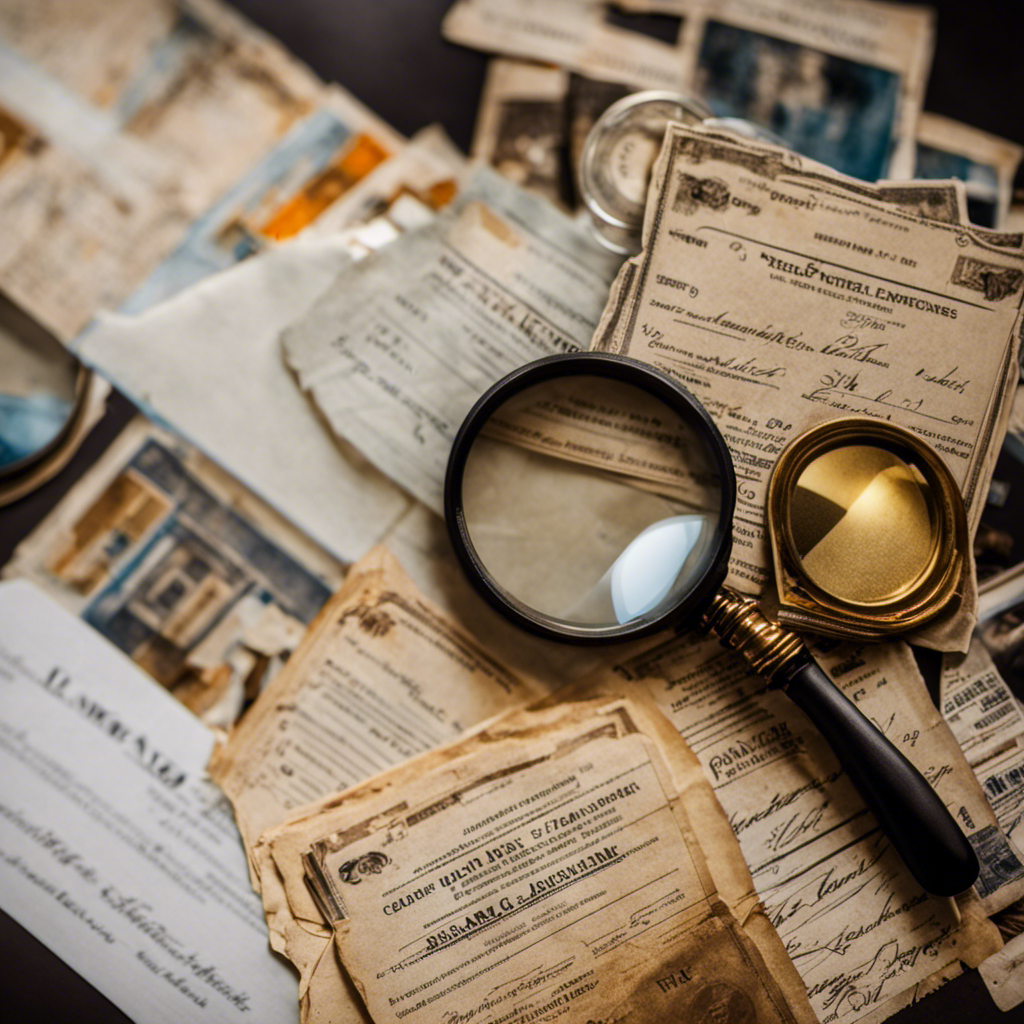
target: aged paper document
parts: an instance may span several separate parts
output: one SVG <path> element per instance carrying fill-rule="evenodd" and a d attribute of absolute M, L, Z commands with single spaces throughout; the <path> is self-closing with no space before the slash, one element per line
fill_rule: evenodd
<path fill-rule="evenodd" d="M 208 723 L 226 728 L 280 667 L 343 577 L 342 565 L 193 448 L 140 416 L 132 421 L 83 478 L 19 546 L 2 574 L 31 580 L 121 650 Z"/>
<path fill-rule="evenodd" d="M 933 15 L 924 7 L 857 0 L 832 0 L 810 4 L 796 0 L 634 0 L 620 5 L 572 0 L 458 0 L 446 17 L 442 29 L 450 39 L 478 48 L 548 62 L 597 78 L 644 88 L 668 89 L 695 95 L 707 102 L 717 116 L 737 116 L 769 128 L 797 151 L 854 176 L 873 181 L 884 176 L 909 177 L 913 167 L 915 129 L 924 94 L 933 45 Z M 630 29 L 619 8 L 663 11 L 680 17 L 677 29 L 658 40 Z"/>
<path fill-rule="evenodd" d="M 1000 1010 L 1007 1012 L 1024 1002 L 1024 933 L 1012 939 L 1005 947 L 980 965 L 979 971 L 993 1000 Z"/>
<path fill-rule="evenodd" d="M 813 1020 L 801 985 L 757 903 L 734 838 L 698 766 L 683 768 L 685 747 L 659 713 L 610 699 L 504 716 L 454 744 L 423 755 L 348 792 L 332 797 L 263 836 L 257 850 L 274 893 L 263 892 L 273 935 L 290 936 L 289 955 L 304 954 L 309 965 L 303 1005 L 304 1018 L 335 1021 L 362 1020 L 361 1001 L 328 950 L 329 936 L 312 937 L 311 924 L 322 919 L 312 892 L 368 881 L 377 858 L 370 857 L 328 881 L 318 866 L 341 856 L 339 834 L 350 842 L 405 820 L 425 833 L 417 847 L 403 846 L 427 872 L 445 871 L 435 857 L 424 864 L 422 842 L 442 842 L 451 815 L 473 816 L 455 831 L 464 869 L 417 896 L 392 893 L 369 920 L 388 918 L 388 932 L 368 985 L 409 986 L 406 971 L 383 970 L 382 950 L 400 958 L 395 929 L 410 926 L 420 947 L 427 940 L 416 922 L 441 900 L 458 908 L 447 917 L 460 922 L 470 904 L 491 898 L 500 887 L 508 900 L 536 883 L 526 911 L 510 912 L 508 927 L 459 936 L 455 930 L 433 952 L 423 1001 L 438 1013 L 473 1014 L 470 993 L 482 987 L 485 994 L 477 1012 L 523 1020 L 554 996 L 580 1014 L 591 992 L 600 992 L 605 1011 L 619 1003 L 614 1019 L 647 1019 L 657 1006 L 752 1013 L 769 995 L 768 1020 L 781 1019 Z M 704 968 L 696 963 L 662 971 L 683 947 L 699 960 L 692 941 L 670 924 L 687 915 L 680 898 L 657 900 L 653 890 L 669 881 L 672 890 L 690 877 L 689 900 L 703 904 L 701 934 L 712 957 L 721 956 L 713 991 L 695 984 Z M 637 769 L 652 785 L 641 796 L 637 777 L 623 778 L 626 761 L 585 757 L 599 739 L 644 743 Z M 599 865 L 606 847 L 624 833 L 636 836 L 655 826 L 629 875 L 617 874 L 614 859 Z M 610 898 L 609 885 L 626 886 L 616 894 L 643 908 L 625 918 L 619 931 L 606 929 L 614 910 L 594 914 Z M 635 962 L 624 983 L 608 975 L 609 964 L 631 960 L 659 932 L 666 941 L 643 968 Z M 438 955 L 457 956 L 477 940 L 481 943 L 474 970 L 457 975 L 436 967 Z M 518 984 L 501 983 L 509 956 L 521 967 L 544 953 L 549 967 L 521 975 Z M 403 1000 L 374 1019 L 398 1019 L 424 1010 L 418 996 Z M 568 756 L 588 767 L 567 778 L 550 763 L 553 753 L 564 770 Z M 602 885 L 576 863 L 591 847 Z M 675 846 L 681 829 L 687 842 L 667 862 L 668 875 L 657 879 L 668 846 Z M 465 794 L 459 801 L 437 800 L 438 784 Z M 589 949 L 577 938 L 595 928 L 602 935 Z M 409 813 L 424 802 L 435 810 L 430 819 Z M 646 807 L 667 798 L 672 814 Z M 736 952 L 747 950 L 747 969 L 737 969 Z M 649 812 L 647 820 L 632 820 L 641 802 Z M 549 885 L 545 878 L 552 870 L 565 876 Z M 318 884 L 308 887 L 303 860 Z M 394 840 L 418 838 L 400 829 Z M 582 986 L 565 982 L 582 972 Z M 639 890 L 639 873 L 652 881 Z M 427 970 L 410 958 L 409 970 Z M 674 763 L 666 773 L 662 756 Z M 473 864 L 478 851 L 483 871 Z"/>
<path fill-rule="evenodd" d="M 975 767 L 1024 736 L 1024 711 L 999 672 L 982 641 L 975 635 L 966 654 L 943 654 L 939 704 L 944 719 L 949 726 L 968 762 Z"/>
<path fill-rule="evenodd" d="M 386 548 L 377 548 L 353 567 L 343 587 L 329 601 L 294 655 L 211 762 L 211 774 L 233 802 L 240 828 L 249 848 L 266 828 L 279 823 L 291 810 L 352 785 L 402 760 L 447 741 L 466 728 L 502 710 L 527 702 L 542 692 L 539 685 L 510 673 L 464 632 L 420 596 Z"/>
<path fill-rule="evenodd" d="M 380 540 L 410 507 L 410 497 L 345 443 L 331 437 L 295 382 L 281 356 L 278 334 L 303 314 L 352 260 L 395 238 L 401 229 L 397 208 L 429 218 L 453 193 L 464 163 L 438 131 L 427 131 L 388 158 L 383 143 L 332 108 L 309 117 L 191 228 L 186 238 L 129 300 L 123 313 L 102 315 L 75 343 L 79 356 L 102 371 L 139 404 L 157 414 L 343 560 L 355 560 Z M 208 379 L 232 382 L 230 387 L 209 388 Z"/>
<path fill-rule="evenodd" d="M 926 896 L 903 867 L 820 735 L 781 692 L 765 691 L 763 681 L 715 642 L 691 634 L 628 664 L 625 670 L 648 685 L 655 700 L 697 755 L 740 843 L 760 895 L 806 985 L 814 1009 L 821 1021 L 882 1019 L 913 997 L 915 986 L 961 959 L 976 963 L 1000 945 L 984 915 L 1016 899 L 1024 889 L 1024 865 L 1004 837 L 970 769 L 931 702 L 908 648 L 900 643 L 855 646 L 831 641 L 815 648 L 816 657 L 847 696 L 917 765 L 946 801 L 983 863 L 976 893 L 956 908 L 951 901 Z"/>
<path fill-rule="evenodd" d="M 1017 742 L 982 763 L 975 765 L 975 772 L 1003 832 L 1019 849 L 1024 848 L 1024 752 L 1024 745 L 1019 738 Z"/>
<path fill-rule="evenodd" d="M 333 439 L 298 388 L 281 356 L 278 334 L 323 292 L 352 259 L 348 245 L 335 238 L 297 239 L 282 243 L 211 276 L 136 316 L 111 314 L 100 317 L 78 341 L 77 352 L 87 362 L 103 370 L 127 395 L 184 434 L 189 440 L 339 558 L 352 562 L 373 546 L 410 506 L 409 497 L 353 449 Z"/>
<path fill-rule="evenodd" d="M 238 835 L 223 797 L 203 774 L 214 735 L 83 622 L 75 619 L 26 580 L 0 583 L 0 906 L 134 1020 L 163 1024 L 240 1021 L 296 1021 L 293 974 L 269 950 L 259 902 L 250 889 Z"/>
<path fill-rule="evenodd" d="M 1024 846 L 1024 720 L 1020 705 L 976 634 L 967 657 L 945 654 L 941 682 L 941 706 L 943 714 L 961 745 L 1003 832 L 1016 851 Z M 979 969 L 990 995 L 1000 1009 L 1007 1011 L 1024 1001 L 1024 938 L 1021 934 L 1023 901 L 1019 899 L 994 918 L 1008 944 L 981 964 Z"/>
<path fill-rule="evenodd" d="M 300 854 L 294 860 L 301 896 L 286 891 L 261 833 L 311 802 L 330 796 L 416 754 L 454 738 L 466 726 L 537 697 L 544 689 L 521 675 L 510 672 L 418 592 L 389 553 L 381 547 L 353 567 L 344 586 L 327 605 L 284 671 L 257 701 L 227 744 L 216 751 L 209 770 L 230 798 L 249 853 L 253 878 L 262 894 L 272 945 L 295 963 L 300 972 L 299 997 L 306 1020 L 311 1003 L 338 1008 L 314 1020 L 364 1020 L 359 1001 L 344 976 L 330 941 L 330 931 L 303 883 Z"/>
<path fill-rule="evenodd" d="M 956 190 L 922 191 L 922 186 L 868 186 L 777 148 L 754 145 L 696 129 L 671 124 L 657 165 L 645 225 L 645 251 L 623 265 L 592 347 L 642 358 L 673 376 L 696 395 L 721 427 L 738 473 L 738 493 L 729 581 L 741 591 L 756 592 L 766 584 L 769 560 L 763 522 L 768 477 L 784 444 L 813 424 L 843 415 L 878 416 L 918 432 L 945 461 L 962 491 L 973 528 L 980 515 L 1017 375 L 1018 326 L 1024 282 L 1024 262 L 1018 249 L 1000 246 L 1008 238 L 962 225 Z M 963 359 L 964 338 L 972 339 L 969 366 Z"/>
<path fill-rule="evenodd" d="M 72 5 L 16 0 L 0 10 L 0 110 L 4 126 L 0 192 L 5 228 L 0 244 L 0 283 L 11 297 L 65 341 L 79 332 L 98 308 L 118 305 L 182 236 L 191 221 L 213 202 L 240 174 L 326 97 L 324 86 L 282 48 L 226 7 L 204 0 L 182 4 L 163 0 L 105 0 Z"/>
<path fill-rule="evenodd" d="M 564 1012 L 578 1020 L 639 1021 L 678 1015 L 689 1020 L 716 1013 L 767 1021 L 795 1020 L 757 953 L 723 903 L 714 901 L 711 879 L 698 841 L 678 804 L 658 748 L 630 722 L 628 705 L 620 705 L 537 736 L 528 727 L 487 749 L 430 771 L 419 785 L 405 787 L 403 804 L 337 830 L 314 844 L 309 859 L 346 916 L 334 924 L 341 958 L 375 1019 L 465 1020 L 488 1015 L 519 1022 Z"/>
<path fill-rule="evenodd" d="M 323 1020 L 360 1020 L 359 1001 L 342 973 L 329 939 L 330 932 L 302 880 L 301 854 L 319 831 L 298 842 L 293 831 L 284 842 L 300 844 L 293 858 L 262 833 L 313 800 L 331 801 L 336 791 L 455 736 L 461 728 L 501 710 L 536 698 L 548 690 L 520 670 L 512 673 L 503 662 L 533 664 L 555 683 L 578 676 L 596 661 L 594 654 L 524 637 L 472 594 L 455 597 L 466 582 L 446 579 L 455 569 L 437 516 L 419 505 L 418 525 L 399 547 L 419 564 L 419 577 L 431 576 L 431 592 L 445 604 L 445 613 L 421 596 L 383 548 L 352 568 L 348 581 L 322 613 L 282 675 L 262 695 L 226 745 L 215 754 L 210 771 L 232 799 L 263 899 L 272 943 L 300 969 L 299 997 L 306 1015 L 311 1004 L 336 1006 Z M 451 616 L 466 622 L 504 654 L 501 663 L 483 650 Z M 750 901 L 736 903 L 747 917 Z M 281 855 L 282 868 L 271 854 L 272 846 Z M 753 892 L 749 880 L 741 892 Z"/>
<path fill-rule="evenodd" d="M 505 373 L 537 357 L 587 347 L 619 261 L 596 245 L 579 227 L 540 198 L 529 194 L 482 166 L 454 201 L 433 223 L 341 272 L 327 292 L 282 337 L 289 362 L 336 433 L 358 447 L 376 466 L 435 511 L 441 512 L 443 477 L 451 444 L 464 416 L 483 391 Z"/>

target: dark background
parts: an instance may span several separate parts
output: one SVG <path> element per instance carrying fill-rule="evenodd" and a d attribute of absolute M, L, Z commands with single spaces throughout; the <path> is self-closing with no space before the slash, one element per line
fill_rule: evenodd
<path fill-rule="evenodd" d="M 469 148 L 487 56 L 447 43 L 440 36 L 440 21 L 452 0 L 233 0 L 234 5 L 306 62 L 323 79 L 340 83 L 399 131 L 407 134 L 438 121 L 464 151 Z M 1018 0 L 995 2 L 945 0 L 931 5 L 938 13 L 935 55 L 924 107 L 1024 145 L 1024 10 Z M 0 1003 L 7 1020 L 76 1020 L 106 1024 L 126 1024 L 128 1018 L 10 918 L 0 912 L 0 948 L 3 952 L 4 995 Z M 0 512 L 0 565 L 7 560 L 16 545 L 85 471 L 130 417 L 131 407 L 118 394 L 113 396 L 108 414 L 69 467 L 40 490 Z M 895 1024 L 1013 1024 L 1024 1021 L 1024 1006 L 1004 1015 L 993 1005 L 977 972 L 971 970 L 922 1001 L 889 1019 Z M 1024 184 L 1024 173 L 1018 173 L 1018 186 Z"/>

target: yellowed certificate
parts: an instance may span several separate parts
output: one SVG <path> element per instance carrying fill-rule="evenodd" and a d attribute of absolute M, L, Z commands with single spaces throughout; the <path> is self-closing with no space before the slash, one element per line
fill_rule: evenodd
<path fill-rule="evenodd" d="M 329 601 L 284 669 L 210 763 L 212 776 L 232 800 L 242 834 L 250 848 L 262 831 L 280 822 L 295 809 L 350 786 L 420 752 L 449 741 L 462 730 L 501 711 L 536 697 L 542 690 L 509 671 L 419 594 L 386 548 L 376 548 L 353 567 L 344 586 Z"/>
<path fill-rule="evenodd" d="M 729 581 L 738 589 L 756 594 L 768 580 L 769 556 L 763 522 L 768 480 L 782 447 L 808 427 L 825 420 L 854 415 L 884 419 L 916 431 L 942 456 L 962 491 L 972 526 L 979 518 L 992 468 L 993 442 L 1004 429 L 1009 396 L 1016 381 L 1017 325 L 1024 286 L 1024 261 L 1012 238 L 964 226 L 956 189 L 930 191 L 908 185 L 866 185 L 784 150 L 737 141 L 697 129 L 671 124 L 657 167 L 645 224 L 645 250 L 621 270 L 592 347 L 641 358 L 674 377 L 698 398 L 718 423 L 732 454 L 739 482 Z"/>
<path fill-rule="evenodd" d="M 686 1020 L 715 1010 L 766 1021 L 798 1020 L 767 971 L 761 956 L 715 893 L 700 844 L 674 795 L 670 774 L 654 742 L 636 729 L 627 704 L 587 712 L 554 708 L 538 721 L 522 719 L 517 728 L 492 727 L 490 743 L 452 749 L 447 760 L 392 791 L 397 803 L 314 842 L 307 863 L 345 918 L 335 921 L 336 945 L 374 1020 L 467 1020 L 491 1016 L 518 1023 L 563 1014 L 578 1020 L 638 1021 L 677 1015 Z"/>

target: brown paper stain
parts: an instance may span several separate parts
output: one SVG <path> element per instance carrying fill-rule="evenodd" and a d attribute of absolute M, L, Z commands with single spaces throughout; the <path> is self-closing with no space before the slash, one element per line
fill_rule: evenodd
<path fill-rule="evenodd" d="M 956 906 L 961 918 L 957 941 L 958 957 L 969 967 L 976 968 L 986 959 L 1003 948 L 1004 943 L 998 927 L 987 915 L 976 893 L 972 889 L 956 898 Z"/>
<path fill-rule="evenodd" d="M 519 247 L 522 243 L 522 239 L 509 223 L 502 218 L 489 207 L 480 201 L 475 201 L 467 205 L 463 215 L 469 223 L 476 223 L 494 237 L 509 247 Z"/>

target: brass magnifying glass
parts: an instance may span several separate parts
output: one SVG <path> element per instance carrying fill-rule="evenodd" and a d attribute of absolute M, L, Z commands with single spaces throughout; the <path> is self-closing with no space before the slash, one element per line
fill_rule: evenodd
<path fill-rule="evenodd" d="M 778 459 L 769 487 L 767 514 L 780 605 L 776 618 L 788 626 L 859 640 L 873 640 L 906 633 L 934 619 L 958 595 L 965 574 L 968 533 L 964 505 L 950 471 L 934 451 L 915 434 L 888 422 L 857 417 L 836 419 L 815 426 L 791 442 Z"/>
<path fill-rule="evenodd" d="M 730 557 L 737 482 L 728 447 L 710 416 L 695 398 L 673 379 L 642 362 L 604 353 L 572 353 L 529 363 L 503 378 L 482 396 L 459 429 L 449 460 L 445 484 L 445 521 L 456 553 L 471 583 L 494 607 L 526 630 L 555 640 L 596 644 L 635 638 L 670 627 L 702 627 L 739 652 L 770 686 L 784 691 L 819 729 L 920 885 L 929 892 L 948 896 L 966 890 L 978 876 L 978 857 L 941 800 L 914 766 L 829 679 L 796 633 L 766 618 L 755 601 L 723 587 Z M 793 616 L 834 621 L 842 635 L 861 635 L 871 614 L 880 610 L 890 631 L 936 614 L 956 591 L 962 566 L 963 508 L 956 487 L 945 490 L 938 462 L 884 429 L 857 434 L 849 422 L 845 434 L 816 434 L 794 446 L 773 486 L 779 536 L 778 557 L 786 569 Z M 881 542 L 864 569 L 851 570 L 839 561 L 840 552 L 864 553 L 876 539 Z"/>

